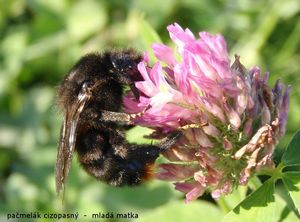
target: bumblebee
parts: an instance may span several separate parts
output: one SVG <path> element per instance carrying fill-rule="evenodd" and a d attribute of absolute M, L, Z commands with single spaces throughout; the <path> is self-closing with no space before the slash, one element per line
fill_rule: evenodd
<path fill-rule="evenodd" d="M 58 105 L 64 116 L 58 148 L 56 165 L 55 169 L 56 179 L 56 190 L 58 194 L 64 188 L 71 164 L 74 152 L 76 152 L 80 163 L 84 170 L 92 176 L 113 186 L 131 186 L 138 185 L 143 181 L 150 178 L 153 174 L 152 167 L 155 161 L 161 153 L 173 146 L 181 135 L 181 133 L 177 131 L 171 133 L 157 144 L 151 145 L 142 145 L 128 142 L 125 137 L 124 132 L 124 126 L 132 124 L 131 120 L 137 116 L 122 112 L 122 104 L 123 90 L 124 86 L 129 86 L 134 96 L 138 98 L 139 94 L 133 82 L 141 78 L 136 65 L 142 60 L 141 55 L 134 50 L 133 49 L 121 50 L 107 51 L 101 54 L 94 53 L 86 55 L 79 60 L 65 77 L 58 89 L 57 98 Z"/>

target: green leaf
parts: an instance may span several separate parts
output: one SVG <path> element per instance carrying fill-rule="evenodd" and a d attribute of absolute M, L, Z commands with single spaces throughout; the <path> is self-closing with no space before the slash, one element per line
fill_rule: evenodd
<path fill-rule="evenodd" d="M 145 50 L 147 50 L 149 53 L 150 62 L 154 61 L 154 55 L 151 49 L 152 44 L 155 43 L 162 43 L 162 41 L 157 33 L 151 25 L 143 19 L 142 19 L 140 23 L 140 34 L 144 44 Z"/>
<path fill-rule="evenodd" d="M 299 221 L 299 219 L 294 212 L 290 210 L 286 203 L 279 195 L 275 194 L 276 211 L 275 212 L 273 219 L 274 222 L 292 222 Z"/>
<path fill-rule="evenodd" d="M 298 130 L 292 139 L 287 148 L 284 154 L 283 153 L 282 162 L 285 166 L 297 165 L 300 165 L 300 130 Z"/>
<path fill-rule="evenodd" d="M 217 222 L 221 221 L 222 215 L 221 211 L 217 207 L 210 203 L 206 201 L 196 201 L 186 204 L 182 201 L 172 201 L 167 204 L 163 205 L 152 210 L 146 213 L 141 214 L 138 220 L 140 222 L 148 222 L 157 221 L 170 222 L 179 221 L 198 222 L 202 221 Z"/>
<path fill-rule="evenodd" d="M 300 172 L 288 172 L 284 173 L 282 178 L 285 186 L 286 187 L 291 198 L 293 200 L 294 204 L 298 211 L 299 211 L 300 207 Z"/>
<path fill-rule="evenodd" d="M 79 41 L 91 35 L 100 31 L 105 25 L 108 19 L 104 6 L 96 1 L 89 1 L 89 5 L 84 1 L 76 1 L 72 6 L 68 15 L 67 20 L 67 29 L 71 39 Z"/>
<path fill-rule="evenodd" d="M 239 203 L 243 200 L 245 199 L 247 190 L 247 186 L 239 186 L 230 194 L 225 196 L 221 196 L 217 201 L 218 205 L 225 210 L 226 213 L 230 211 L 232 209 Z"/>
<path fill-rule="evenodd" d="M 279 196 L 274 193 L 274 179 L 269 179 L 258 189 L 251 194 L 242 202 L 234 209 L 230 212 L 223 218 L 222 222 L 233 222 L 238 221 L 248 222 L 246 221 L 253 222 L 268 221 L 277 222 L 281 221 L 282 222 L 293 222 L 299 220 L 294 212 L 290 210 L 285 201 Z M 297 182 L 299 177 L 300 176 L 296 176 Z"/>
<path fill-rule="evenodd" d="M 158 34 L 155 30 L 148 22 L 143 19 L 142 18 L 140 25 L 140 31 L 145 44 L 146 48 L 149 49 L 153 43 L 162 43 L 162 42 Z"/>
<path fill-rule="evenodd" d="M 258 189 L 252 193 L 243 201 L 236 207 L 225 216 L 222 222 L 237 222 L 241 221 L 246 222 L 262 222 L 260 221 L 268 222 L 272 222 L 274 218 L 275 208 L 274 185 L 274 180 L 269 179 Z"/>

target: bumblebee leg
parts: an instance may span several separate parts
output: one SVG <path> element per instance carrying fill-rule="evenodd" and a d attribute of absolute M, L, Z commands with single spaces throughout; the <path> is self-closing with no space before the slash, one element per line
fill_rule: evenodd
<path fill-rule="evenodd" d="M 79 121 L 83 123 L 88 123 L 93 126 L 97 128 L 97 125 L 102 124 L 103 122 L 107 123 L 111 122 L 112 123 L 119 123 L 128 125 L 132 124 L 131 120 L 132 118 L 130 114 L 125 114 L 127 113 L 108 111 L 104 110 L 101 112 L 99 112 L 92 108 L 88 108 L 84 110 L 80 117 Z"/>
<path fill-rule="evenodd" d="M 177 131 L 170 133 L 170 134 L 161 140 L 162 141 L 158 144 L 158 148 L 159 146 L 162 153 L 163 152 L 173 146 L 183 134 L 181 131 Z"/>
<path fill-rule="evenodd" d="M 132 124 L 131 122 L 131 118 L 130 114 L 118 112 L 115 112 L 103 110 L 101 116 L 101 120 L 107 122 L 120 122 L 128 124 Z"/>
<path fill-rule="evenodd" d="M 142 116 L 151 106 L 149 104 L 145 109 L 138 113 L 132 114 L 123 113 L 119 112 L 115 112 L 103 110 L 102 113 L 102 117 L 101 119 L 106 122 L 121 122 L 126 124 L 129 125 L 134 123 L 134 119 Z"/>

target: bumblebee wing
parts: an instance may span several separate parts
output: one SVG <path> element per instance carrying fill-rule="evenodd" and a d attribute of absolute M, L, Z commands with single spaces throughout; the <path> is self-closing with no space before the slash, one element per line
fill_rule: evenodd
<path fill-rule="evenodd" d="M 56 185 L 56 192 L 58 193 L 63 189 L 63 185 L 65 178 L 64 171 L 66 156 L 65 154 L 67 153 L 67 141 L 66 136 L 68 133 L 66 132 L 69 126 L 67 126 L 68 124 L 67 125 L 68 121 L 66 116 L 61 127 L 60 138 L 60 139 L 57 152 L 57 157 L 55 169 Z"/>
<path fill-rule="evenodd" d="M 56 179 L 56 192 L 59 193 L 64 187 L 70 168 L 75 147 L 76 142 L 76 138 L 78 127 L 77 127 L 80 115 L 87 101 L 90 97 L 90 94 L 85 91 L 78 95 L 78 99 L 75 104 L 73 104 L 71 108 L 67 109 L 64 121 L 61 129 L 61 133 L 60 140 L 58 148 L 56 165 L 55 169 Z"/>

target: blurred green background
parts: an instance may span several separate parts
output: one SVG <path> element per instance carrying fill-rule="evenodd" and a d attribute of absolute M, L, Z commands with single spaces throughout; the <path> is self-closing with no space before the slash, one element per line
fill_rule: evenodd
<path fill-rule="evenodd" d="M 195 33 L 205 30 L 214 33 L 222 33 L 227 41 L 232 60 L 235 53 L 241 55 L 241 61 L 249 67 L 257 64 L 264 71 L 270 71 L 272 86 L 278 78 L 286 84 L 292 84 L 290 111 L 286 137 L 282 140 L 276 153 L 277 160 L 291 137 L 300 125 L 300 9 L 300 0 L 201 0 L 163 0 L 142 1 L 136 0 L 119 1 L 115 0 L 106 1 L 44 0 L 0 0 L 0 221 L 6 221 L 6 213 L 39 211 L 43 213 L 60 212 L 69 212 L 83 214 L 115 212 L 125 213 L 131 212 L 140 214 L 138 221 L 201 221 L 201 217 L 208 221 L 219 221 L 222 214 L 213 204 L 199 200 L 189 204 L 184 203 L 182 194 L 173 190 L 172 184 L 157 181 L 132 189 L 128 188 L 120 189 L 112 188 L 89 177 L 79 167 L 77 161 L 73 161 L 64 201 L 56 197 L 54 185 L 54 168 L 59 131 L 62 118 L 55 106 L 55 92 L 57 85 L 75 61 L 87 52 L 98 51 L 113 47 L 134 47 L 142 51 L 149 49 L 149 33 L 143 19 L 149 23 L 157 31 L 163 42 L 170 43 L 166 27 L 170 23 L 177 22 L 183 27 L 188 27 Z"/>

